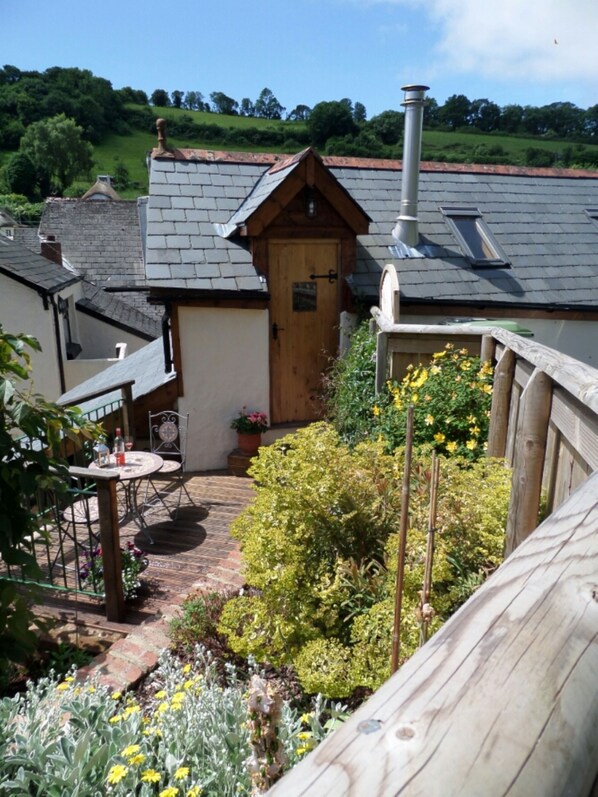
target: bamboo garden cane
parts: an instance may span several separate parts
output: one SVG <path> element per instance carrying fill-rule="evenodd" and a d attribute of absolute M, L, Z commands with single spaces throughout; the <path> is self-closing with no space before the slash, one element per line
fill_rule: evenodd
<path fill-rule="evenodd" d="M 413 427 L 414 407 L 410 405 L 407 412 L 406 435 L 404 458 L 404 468 L 402 492 L 399 544 L 395 593 L 395 600 L 391 664 L 391 674 L 395 673 L 398 667 L 400 644 L 400 634 L 406 546 L 409 517 L 410 483 L 413 440 Z"/>

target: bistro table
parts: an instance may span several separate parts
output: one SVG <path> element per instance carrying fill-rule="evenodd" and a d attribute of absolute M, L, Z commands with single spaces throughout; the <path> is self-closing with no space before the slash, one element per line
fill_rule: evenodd
<path fill-rule="evenodd" d="M 114 455 L 110 455 L 106 469 L 117 471 L 120 475 L 120 481 L 123 485 L 124 492 L 126 513 L 131 515 L 133 519 L 144 533 L 151 545 L 153 540 L 147 529 L 147 525 L 143 512 L 145 504 L 140 505 L 138 501 L 138 493 L 141 482 L 156 473 L 162 468 L 164 461 L 159 455 L 150 452 L 140 451 L 126 451 L 125 456 L 125 465 L 116 465 Z M 90 464 L 90 468 L 100 470 L 99 466 L 94 462 Z"/>

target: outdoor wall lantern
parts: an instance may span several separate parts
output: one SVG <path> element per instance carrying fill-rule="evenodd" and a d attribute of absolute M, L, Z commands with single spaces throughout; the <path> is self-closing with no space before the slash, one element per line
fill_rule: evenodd
<path fill-rule="evenodd" d="M 94 460 L 95 464 L 99 467 L 104 467 L 109 465 L 109 461 L 110 451 L 107 445 L 103 441 L 99 441 L 93 448 L 94 454 Z"/>
<path fill-rule="evenodd" d="M 309 188 L 306 190 L 305 209 L 305 213 L 308 218 L 315 218 L 317 213 L 317 202 L 315 194 L 313 188 Z"/>

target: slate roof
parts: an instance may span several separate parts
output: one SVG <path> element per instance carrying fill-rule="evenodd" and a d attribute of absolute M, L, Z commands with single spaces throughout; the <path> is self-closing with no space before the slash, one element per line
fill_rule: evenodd
<path fill-rule="evenodd" d="M 396 263 L 403 302 L 495 304 L 508 306 L 598 308 L 598 222 L 589 219 L 585 209 L 598 206 L 598 172 L 460 164 L 422 163 L 419 188 L 420 250 L 407 257 L 392 235 L 401 200 L 401 165 L 399 161 L 325 157 L 321 160 L 371 219 L 369 234 L 357 237 L 357 266 L 349 282 L 355 294 L 368 302 L 377 302 L 379 278 L 385 263 Z M 147 223 L 147 282 L 156 287 L 244 292 L 268 290 L 253 267 L 246 240 L 231 235 L 233 225 L 239 225 L 293 164 L 285 166 L 286 156 L 249 153 L 218 153 L 201 150 L 176 150 L 167 158 L 154 154 L 151 165 Z M 474 268 L 459 247 L 440 210 L 441 206 L 477 207 L 511 264 L 511 268 Z"/>
<path fill-rule="evenodd" d="M 158 339 L 110 366 L 60 396 L 57 403 L 63 405 L 78 406 L 86 413 L 92 412 L 118 398 L 120 391 L 114 389 L 119 385 L 133 381 L 132 394 L 134 400 L 146 395 L 175 378 L 177 374 L 173 371 L 167 374 L 164 371 L 163 341 Z M 107 391 L 95 399 L 84 400 L 84 397 L 102 391 Z"/>
<path fill-rule="evenodd" d="M 53 198 L 46 201 L 39 227 L 40 235 L 53 235 L 61 245 L 63 255 L 81 277 L 99 286 L 111 289 L 143 287 L 145 283 L 145 275 L 138 206 L 137 201 L 92 201 L 68 198 Z M 144 314 L 158 319 L 164 310 L 148 305 L 145 293 L 127 290 L 116 294 L 122 301 L 135 307 Z"/>
<path fill-rule="evenodd" d="M 79 278 L 69 272 L 63 267 L 38 254 L 36 254 L 20 244 L 0 235 L 0 271 L 21 283 L 39 292 L 53 294 L 75 283 L 79 282 Z"/>
<path fill-rule="evenodd" d="M 147 340 L 153 340 L 161 336 L 161 325 L 158 319 L 152 318 L 141 312 L 135 307 L 122 301 L 119 294 L 109 293 L 93 284 L 83 280 L 82 288 L 83 296 L 76 304 L 77 310 L 104 321 L 109 320 L 115 326 L 132 333 Z"/>

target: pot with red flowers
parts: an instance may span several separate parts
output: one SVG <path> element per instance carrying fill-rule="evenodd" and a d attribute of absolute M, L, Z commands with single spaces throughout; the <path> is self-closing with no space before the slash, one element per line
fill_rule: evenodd
<path fill-rule="evenodd" d="M 261 444 L 262 433 L 268 429 L 268 420 L 266 414 L 260 411 L 248 411 L 244 406 L 235 419 L 231 423 L 231 428 L 237 432 L 238 440 L 238 448 L 244 453 L 251 454 L 255 454 Z"/>

